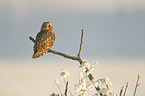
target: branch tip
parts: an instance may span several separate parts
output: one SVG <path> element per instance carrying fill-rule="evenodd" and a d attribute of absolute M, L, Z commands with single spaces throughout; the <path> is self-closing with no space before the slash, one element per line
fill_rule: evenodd
<path fill-rule="evenodd" d="M 125 86 L 122 86 L 120 91 L 120 95 L 118 96 L 122 96 L 123 91 L 124 87 Z"/>
<path fill-rule="evenodd" d="M 137 89 L 140 84 L 139 82 L 140 76 L 139 74 L 138 76 L 135 88 L 133 96 L 135 96 L 136 92 Z"/>
<path fill-rule="evenodd" d="M 128 86 L 128 81 L 125 88 L 125 90 L 123 96 L 125 96 Z"/>
<path fill-rule="evenodd" d="M 67 80 L 65 92 L 65 96 L 67 96 L 68 85 L 68 81 Z"/>
<path fill-rule="evenodd" d="M 80 57 L 81 51 L 82 49 L 83 37 L 84 32 L 82 28 L 81 32 L 82 31 L 81 37 L 81 41 L 79 50 L 78 57 Z"/>
<path fill-rule="evenodd" d="M 34 43 L 35 43 L 35 41 L 30 35 L 29 39 Z"/>

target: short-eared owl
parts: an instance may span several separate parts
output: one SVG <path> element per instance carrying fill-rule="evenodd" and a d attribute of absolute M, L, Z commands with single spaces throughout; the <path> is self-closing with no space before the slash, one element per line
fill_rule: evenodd
<path fill-rule="evenodd" d="M 53 46 L 55 39 L 55 35 L 54 30 L 52 24 L 48 22 L 44 22 L 42 25 L 40 32 L 37 34 L 35 41 L 36 41 L 34 45 L 34 49 L 32 50 L 34 50 L 34 54 L 33 54 L 32 58 L 37 58 L 42 56 L 47 52 L 48 52 L 49 49 Z"/>

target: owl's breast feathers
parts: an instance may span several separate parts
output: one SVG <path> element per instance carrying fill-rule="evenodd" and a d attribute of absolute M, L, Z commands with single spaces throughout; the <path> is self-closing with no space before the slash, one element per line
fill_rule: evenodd
<path fill-rule="evenodd" d="M 34 50 L 34 54 L 33 54 L 32 58 L 37 58 L 42 56 L 47 52 L 48 52 L 49 49 L 53 46 L 55 39 L 55 35 L 54 30 L 49 30 L 47 31 L 42 31 L 38 33 L 36 37 L 36 41 L 34 45 L 34 49 L 32 50 Z"/>

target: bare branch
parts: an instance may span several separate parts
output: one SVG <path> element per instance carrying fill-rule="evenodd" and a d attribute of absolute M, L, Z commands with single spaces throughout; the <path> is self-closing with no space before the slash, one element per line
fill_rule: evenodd
<path fill-rule="evenodd" d="M 68 81 L 67 80 L 65 92 L 65 96 L 67 96 L 68 85 Z"/>
<path fill-rule="evenodd" d="M 125 90 L 123 96 L 125 96 L 128 86 L 128 81 L 125 88 Z"/>
<path fill-rule="evenodd" d="M 34 43 L 35 43 L 35 41 L 30 35 L 29 39 Z"/>
<path fill-rule="evenodd" d="M 61 95 L 62 96 L 62 93 L 59 85 L 57 83 L 57 85 L 59 89 L 59 91 Z"/>
<path fill-rule="evenodd" d="M 79 52 L 78 55 L 79 58 L 80 56 L 82 47 L 83 39 L 83 35 L 84 33 L 82 28 L 82 31 L 81 40 Z"/>
<path fill-rule="evenodd" d="M 138 76 L 135 88 L 133 96 L 135 96 L 136 92 L 137 89 L 140 84 L 139 81 L 140 76 L 138 74 Z"/>
<path fill-rule="evenodd" d="M 66 91 L 69 91 L 69 94 L 72 96 L 73 96 L 70 90 L 68 90 L 68 80 L 67 83 L 64 77 L 63 80 L 64 78 L 64 82 L 65 84 L 67 89 L 65 91 L 66 94 L 67 92 Z M 65 96 L 66 96 L 66 95 L 65 94 Z"/>
<path fill-rule="evenodd" d="M 122 94 L 124 86 L 123 85 L 120 91 L 120 95 L 118 96 L 122 96 Z"/>
<path fill-rule="evenodd" d="M 91 73 L 90 75 L 89 73 L 88 77 L 91 82 L 94 78 Z M 98 91 L 101 90 L 99 86 L 96 87 L 95 85 L 95 89 Z M 87 67 L 85 72 L 87 73 L 89 71 Z"/>
<path fill-rule="evenodd" d="M 71 56 L 64 53 L 60 52 L 50 49 L 48 52 L 62 56 L 66 58 L 78 61 L 81 65 L 83 62 L 80 57 L 79 59 L 77 56 Z"/>

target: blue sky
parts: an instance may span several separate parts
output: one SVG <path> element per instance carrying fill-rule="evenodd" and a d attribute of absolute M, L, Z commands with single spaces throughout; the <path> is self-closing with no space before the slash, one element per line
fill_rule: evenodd
<path fill-rule="evenodd" d="M 144 58 L 145 56 L 145 1 L 143 0 L 0 0 L 0 30 L 1 28 L 0 35 L 0 46 L 1 44 L 0 51 L 0 59 L 7 58 L 27 58 L 31 59 L 33 52 L 33 43 L 29 40 L 29 36 L 35 37 L 38 32 L 39 32 L 41 25 L 44 21 L 50 21 L 54 27 L 55 32 L 56 36 L 56 40 L 54 46 L 51 48 L 59 51 L 70 54 L 75 55 L 78 51 L 80 41 L 81 29 L 84 28 L 84 40 L 82 54 L 83 57 L 104 57 L 108 58 L 112 57 L 114 58 L 118 57 L 125 58 Z M 51 57 L 55 58 L 55 56 L 50 55 L 46 56 L 43 57 Z"/>

